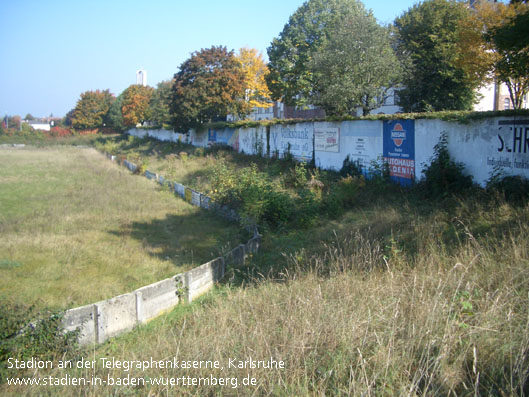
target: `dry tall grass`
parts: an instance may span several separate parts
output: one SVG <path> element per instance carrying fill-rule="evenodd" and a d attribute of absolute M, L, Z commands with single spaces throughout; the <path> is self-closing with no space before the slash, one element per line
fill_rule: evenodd
<path fill-rule="evenodd" d="M 132 377 L 210 377 L 238 377 L 239 387 L 103 386 L 89 387 L 8 389 L 23 393 L 86 395 L 112 394 L 121 395 L 291 395 L 426 396 L 527 395 L 529 370 L 529 207 L 518 209 L 502 203 L 493 208 L 470 201 L 460 203 L 451 215 L 437 209 L 419 219 L 407 219 L 407 236 L 396 233 L 389 241 L 381 239 L 381 232 L 370 228 L 368 222 L 338 234 L 334 242 L 327 244 L 323 254 L 307 258 L 303 253 L 289 257 L 291 264 L 279 280 L 264 279 L 240 288 L 223 287 L 220 293 L 154 322 L 87 354 L 89 358 L 114 357 L 124 360 L 145 359 L 220 360 L 225 369 L 130 370 Z M 286 370 L 228 368 L 228 358 L 274 360 L 285 360 Z M 71 376 L 125 377 L 128 372 L 98 368 L 94 370 L 70 371 Z M 245 387 L 239 383 L 248 374 L 257 379 L 257 386 Z M 413 236 L 413 248 L 407 248 L 408 237 Z M 388 209 L 389 218 L 397 216 L 392 209 Z"/>

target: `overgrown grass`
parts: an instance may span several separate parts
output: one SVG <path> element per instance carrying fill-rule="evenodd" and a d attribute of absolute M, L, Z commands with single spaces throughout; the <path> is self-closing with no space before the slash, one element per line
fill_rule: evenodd
<path fill-rule="evenodd" d="M 88 145 L 92 146 L 97 139 L 104 139 L 102 134 L 77 134 L 61 137 L 54 137 L 49 135 L 49 132 L 41 131 L 32 131 L 12 131 L 13 133 L 9 134 L 4 132 L 0 132 L 0 145 L 19 144 L 27 144 L 38 147 L 64 145 L 79 145 L 84 146 Z"/>
<path fill-rule="evenodd" d="M 336 172 L 314 169 L 303 163 L 296 163 L 290 155 L 280 159 L 252 156 L 238 153 L 227 147 L 215 146 L 208 148 L 198 148 L 181 143 L 161 142 L 154 139 L 129 136 L 100 139 L 96 145 L 100 150 L 124 157 L 149 170 L 207 194 L 218 203 L 227 205 L 238 210 L 241 215 L 256 221 L 264 231 L 268 228 L 279 229 L 311 226 L 323 215 L 333 217 L 338 216 L 353 200 L 364 183 L 361 179 L 349 177 L 343 178 Z"/>
<path fill-rule="evenodd" d="M 20 149 L 0 148 L 0 267 L 0 298 L 12 298 L 16 303 L 35 304 L 39 307 L 68 308 L 105 299 L 162 279 L 203 263 L 217 256 L 228 246 L 240 243 L 244 239 L 237 226 L 191 206 L 146 179 L 133 176 L 120 166 L 112 163 L 94 150 L 68 147 L 50 147 L 42 149 L 24 148 Z"/>
<path fill-rule="evenodd" d="M 94 371 L 68 371 L 71 376 L 131 377 L 237 377 L 240 383 L 247 374 L 257 379 L 258 386 L 241 388 L 146 386 L 10 389 L 6 390 L 51 395 L 59 391 L 68 395 L 110 393 L 138 395 L 176 393 L 180 395 L 236 394 L 393 396 L 398 395 L 526 395 L 529 391 L 529 206 L 516 207 L 499 199 L 474 199 L 452 200 L 438 207 L 430 202 L 421 206 L 409 205 L 415 199 L 405 191 L 397 198 L 382 198 L 371 206 L 351 212 L 331 225 L 314 228 L 312 234 L 329 236 L 316 246 L 283 255 L 282 270 L 262 276 L 257 273 L 238 288 L 228 283 L 216 292 L 187 307 L 183 307 L 127 335 L 114 339 L 90 353 L 91 358 L 112 357 L 123 360 L 143 359 L 219 360 L 225 369 L 166 369 L 125 371 L 99 367 Z M 285 360 L 286 368 L 282 370 L 228 368 L 228 358 L 249 359 L 260 360 Z M 52 375 L 65 374 L 57 369 Z"/>
<path fill-rule="evenodd" d="M 99 363 L 95 370 L 68 370 L 36 371 L 35 375 L 126 378 L 193 377 L 238 378 L 238 388 L 214 386 L 176 387 L 160 385 L 133 386 L 31 387 L 3 387 L 1 391 L 21 394 L 118 395 L 174 394 L 183 395 L 305 395 L 423 396 L 529 395 L 529 203 L 523 194 L 514 201 L 505 201 L 516 185 L 500 191 L 471 188 L 459 196 L 432 197 L 424 192 L 425 187 L 407 189 L 385 184 L 382 176 L 358 185 L 344 213 L 321 212 L 316 223 L 304 228 L 290 227 L 267 231 L 259 254 L 244 268 L 231 269 L 221 287 L 188 306 L 182 306 L 139 329 L 84 352 L 84 357 L 94 360 L 114 357 L 119 360 L 219 360 L 223 369 L 157 369 L 151 370 L 104 368 Z M 211 162 L 212 170 L 221 160 L 229 167 L 240 170 L 254 162 L 260 177 L 279 184 L 292 196 L 298 193 L 300 177 L 295 165 L 284 161 L 251 158 L 224 151 L 207 152 L 176 145 L 176 161 L 196 163 L 196 170 L 201 171 L 200 161 Z M 121 154 L 138 155 L 150 163 L 164 167 L 165 157 L 173 155 L 165 144 L 135 139 L 110 142 Z M 229 359 L 247 360 L 251 357 L 255 360 L 284 360 L 286 369 L 229 368 Z M 330 173 L 319 177 L 329 194 L 340 189 L 340 176 Z M 245 387 L 240 382 L 249 375 L 257 380 L 257 386 Z M 191 176 L 179 162 L 175 169 L 185 178 Z M 207 175 L 203 187 L 211 183 Z"/>

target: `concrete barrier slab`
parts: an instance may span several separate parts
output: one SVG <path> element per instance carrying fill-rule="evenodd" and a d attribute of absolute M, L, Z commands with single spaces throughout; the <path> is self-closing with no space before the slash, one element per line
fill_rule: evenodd
<path fill-rule="evenodd" d="M 225 271 L 224 260 L 223 258 L 217 258 L 185 273 L 185 281 L 187 292 L 187 301 L 192 302 L 197 297 L 203 294 L 213 287 L 215 282 L 222 279 Z"/>
<path fill-rule="evenodd" d="M 64 315 L 63 320 L 63 328 L 67 331 L 74 331 L 78 329 L 80 330 L 78 341 L 81 346 L 85 346 L 90 344 L 97 343 L 97 307 L 93 304 L 67 310 Z"/>
<path fill-rule="evenodd" d="M 185 186 L 181 184 L 177 183 L 174 183 L 174 187 L 175 193 L 181 197 L 181 198 L 185 198 Z"/>
<path fill-rule="evenodd" d="M 246 255 L 245 248 L 245 244 L 241 244 L 235 248 L 227 254 L 224 256 L 225 260 L 226 266 L 230 265 L 235 267 L 244 265 Z"/>
<path fill-rule="evenodd" d="M 210 209 L 210 205 L 211 201 L 210 197 L 206 196 L 202 194 L 200 196 L 200 207 L 206 209 Z"/>
<path fill-rule="evenodd" d="M 137 323 L 136 302 L 136 294 L 132 293 L 129 293 L 96 303 L 98 316 L 97 320 L 98 332 L 98 343 L 102 343 L 109 338 L 131 330 Z"/>
<path fill-rule="evenodd" d="M 129 160 L 124 160 L 123 162 L 124 166 L 130 170 L 131 172 L 135 172 L 137 169 L 138 168 L 136 164 L 133 163 L 128 161 Z"/>
<path fill-rule="evenodd" d="M 179 302 L 178 290 L 176 276 L 175 276 L 141 288 L 135 291 L 137 298 L 137 317 L 139 322 L 144 323 L 177 305 Z"/>
<path fill-rule="evenodd" d="M 185 201 L 189 203 L 191 203 L 192 199 L 192 189 L 191 189 L 187 187 L 185 189 Z"/>
<path fill-rule="evenodd" d="M 202 195 L 198 192 L 193 190 L 191 190 L 192 195 L 191 200 L 191 204 L 195 206 L 200 207 L 201 200 L 200 196 Z"/>
<path fill-rule="evenodd" d="M 262 237 L 261 235 L 257 235 L 248 241 L 246 245 L 246 254 L 255 254 L 258 252 L 261 242 Z"/>
<path fill-rule="evenodd" d="M 146 170 L 144 175 L 145 175 L 146 178 L 152 180 L 154 179 L 155 181 L 157 178 L 157 174 L 152 172 L 148 170 Z"/>

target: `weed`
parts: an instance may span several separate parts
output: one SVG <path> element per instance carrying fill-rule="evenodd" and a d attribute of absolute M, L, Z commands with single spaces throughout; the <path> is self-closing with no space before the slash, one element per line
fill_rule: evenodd
<path fill-rule="evenodd" d="M 443 133 L 440 138 L 439 142 L 434 147 L 434 154 L 430 161 L 429 166 L 423 170 L 424 177 L 421 181 L 421 185 L 424 189 L 427 195 L 431 197 L 440 197 L 445 198 L 451 195 L 466 192 L 473 186 L 471 175 L 464 175 L 464 164 L 454 162 L 450 157 L 447 146 L 448 146 L 447 134 Z"/>
<path fill-rule="evenodd" d="M 0 374 L 0 383 L 6 382 L 6 377 L 16 376 L 20 377 L 25 371 L 15 368 L 9 368 L 8 359 L 29 360 L 33 358 L 43 360 L 54 360 L 59 358 L 63 359 L 73 357 L 78 350 L 77 342 L 78 332 L 63 332 L 62 323 L 62 315 L 58 312 L 51 312 L 47 311 L 37 312 L 34 306 L 26 307 L 3 299 L 0 304 Z"/>
<path fill-rule="evenodd" d="M 362 168 L 360 160 L 351 160 L 350 155 L 347 155 L 343 162 L 343 163 L 342 167 L 340 171 L 340 175 L 344 176 L 344 177 L 349 175 L 352 176 L 358 176 L 362 175 Z"/>

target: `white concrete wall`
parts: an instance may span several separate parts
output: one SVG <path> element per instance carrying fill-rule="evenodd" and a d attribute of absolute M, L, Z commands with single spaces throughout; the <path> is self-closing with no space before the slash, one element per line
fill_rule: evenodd
<path fill-rule="evenodd" d="M 145 136 L 149 136 L 162 141 L 171 141 L 176 142 L 180 141 L 182 142 L 186 142 L 186 135 L 169 130 L 157 129 L 132 128 L 127 131 L 128 134 L 137 137 L 142 138 Z"/>
<path fill-rule="evenodd" d="M 207 147 L 208 145 L 208 132 L 206 131 L 202 131 L 198 132 L 192 129 L 189 133 L 189 143 L 195 146 L 200 147 Z"/>
<path fill-rule="evenodd" d="M 313 122 L 300 122 L 302 123 L 288 124 L 284 125 L 280 124 L 275 124 L 270 127 L 270 153 L 272 154 L 278 153 L 281 158 L 290 150 L 290 152 L 297 160 L 306 161 L 312 161 L 314 124 Z"/>
<path fill-rule="evenodd" d="M 322 123 L 324 122 L 316 123 L 315 129 L 337 129 L 339 134 L 339 144 L 337 150 L 334 148 L 328 148 L 325 150 L 318 150 L 318 146 L 316 142 L 315 162 L 317 166 L 326 169 L 340 170 L 347 155 L 349 155 L 352 161 L 359 161 L 363 168 L 368 169 L 372 161 L 377 161 L 382 155 L 383 144 L 382 135 L 382 121 L 372 121 L 362 120 L 353 122 L 348 121 L 344 122 Z"/>
<path fill-rule="evenodd" d="M 496 167 L 505 175 L 519 175 L 529 178 L 529 118 L 496 117 L 488 119 L 479 120 L 468 124 L 459 124 L 437 120 L 416 120 L 416 159 L 418 174 L 429 162 L 434 153 L 433 149 L 439 140 L 441 134 L 446 133 L 448 138 L 448 149 L 454 161 L 464 163 L 465 171 L 473 176 L 475 182 L 484 185 Z"/>
<path fill-rule="evenodd" d="M 239 152 L 247 154 L 258 154 L 265 155 L 267 146 L 266 137 L 266 128 L 263 126 L 255 128 L 244 128 L 239 130 Z"/>
<path fill-rule="evenodd" d="M 418 119 L 414 121 L 401 121 L 414 127 L 414 154 L 411 159 L 415 162 L 414 174 L 417 181 L 421 178 L 424 167 L 429 164 L 434 152 L 434 148 L 443 133 L 448 136 L 448 149 L 454 161 L 464 163 L 466 172 L 473 176 L 475 182 L 484 185 L 496 167 L 505 175 L 521 175 L 529 179 L 529 116 L 518 117 L 494 117 L 473 121 L 463 124 L 433 119 Z M 384 125 L 394 125 L 400 121 L 385 122 L 383 121 L 356 120 L 340 122 L 305 122 L 282 125 L 278 124 L 270 126 L 270 154 L 274 155 L 276 150 L 282 158 L 290 145 L 291 154 L 298 160 L 311 161 L 315 145 L 314 155 L 317 166 L 326 169 L 340 170 L 347 155 L 354 161 L 360 161 L 364 171 L 368 170 L 372 162 L 381 160 L 384 149 L 384 141 L 391 142 L 391 136 L 384 137 Z M 262 146 L 262 153 L 266 155 L 266 128 L 263 126 L 255 128 L 213 130 L 205 131 L 199 134 L 191 132 L 191 142 L 197 146 L 219 143 L 227 144 L 244 153 L 257 154 L 256 148 Z M 166 136 L 166 132 L 149 131 L 149 135 L 161 139 Z M 409 131 L 408 140 L 413 134 Z"/>

